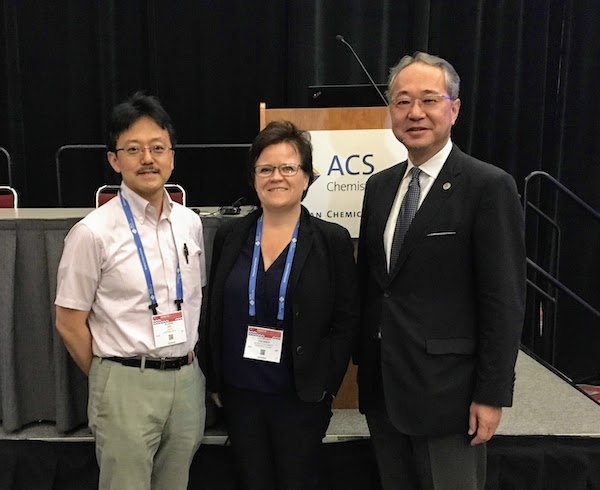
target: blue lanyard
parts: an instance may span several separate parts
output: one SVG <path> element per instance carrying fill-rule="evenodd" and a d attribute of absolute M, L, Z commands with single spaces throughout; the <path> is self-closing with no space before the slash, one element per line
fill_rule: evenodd
<path fill-rule="evenodd" d="M 263 226 L 263 217 L 261 216 L 257 223 L 253 253 L 251 269 L 248 285 L 249 307 L 249 314 L 250 318 L 255 318 L 256 314 L 256 286 L 259 260 L 260 256 L 262 232 Z M 285 304 L 285 297 L 288 285 L 292 265 L 296 249 L 299 226 L 299 220 L 295 227 L 286 258 L 285 266 L 279 289 L 277 321 L 282 322 L 284 318 Z"/>
<path fill-rule="evenodd" d="M 144 273 L 151 302 L 149 307 L 156 316 L 158 304 L 157 303 L 149 266 L 146 257 L 141 239 L 139 235 L 131 209 L 129 204 L 125 197 L 119 191 L 119 197 L 131 231 L 133 236 Z M 183 288 L 178 255 L 177 257 L 176 274 L 176 298 L 175 303 L 180 311 L 183 300 Z"/>

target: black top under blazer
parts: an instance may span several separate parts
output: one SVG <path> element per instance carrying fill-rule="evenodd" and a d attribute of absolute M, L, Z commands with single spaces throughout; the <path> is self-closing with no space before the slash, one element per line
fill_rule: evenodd
<path fill-rule="evenodd" d="M 298 397 L 307 402 L 319 402 L 325 393 L 336 394 L 346 371 L 358 329 L 359 313 L 358 284 L 352 244 L 348 231 L 341 226 L 313 217 L 303 206 L 301 214 L 297 245 L 288 287 L 291 292 L 293 321 L 292 346 L 293 374 Z M 214 241 L 208 292 L 208 301 L 203 350 L 207 358 L 207 387 L 209 391 L 220 392 L 222 381 L 222 329 L 224 285 L 243 245 L 262 212 L 257 210 L 245 217 L 227 221 L 217 230 Z"/>
<path fill-rule="evenodd" d="M 472 401 L 495 406 L 511 406 L 515 365 L 524 315 L 525 289 L 525 257 L 523 215 L 514 179 L 501 169 L 473 158 L 454 147 L 418 211 L 407 233 L 394 269 L 388 275 L 383 242 L 383 234 L 394 199 L 407 166 L 406 161 L 376 174 L 368 180 L 363 205 L 358 256 L 358 266 L 363 308 L 357 361 L 359 365 L 359 397 L 361 412 L 377 406 L 382 385 L 388 415 L 396 428 L 405 434 L 431 436 L 467 432 L 470 405 Z"/>

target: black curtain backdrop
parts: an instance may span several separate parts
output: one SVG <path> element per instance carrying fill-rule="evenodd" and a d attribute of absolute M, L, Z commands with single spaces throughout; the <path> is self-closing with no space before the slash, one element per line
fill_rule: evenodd
<path fill-rule="evenodd" d="M 452 137 L 462 149 L 513 174 L 521 192 L 526 174 L 541 169 L 560 179 L 595 208 L 600 210 L 600 132 L 596 118 L 600 111 L 600 2 L 596 0 L 357 0 L 336 3 L 323 0 L 177 0 L 99 0 L 92 2 L 77 0 L 0 0 L 0 143 L 13 157 L 13 185 L 18 189 L 23 207 L 49 207 L 58 205 L 55 153 L 62 144 L 104 144 L 104 128 L 112 106 L 139 89 L 159 96 L 174 120 L 180 143 L 249 143 L 258 131 L 258 103 L 263 100 L 271 107 L 309 107 L 308 85 L 367 83 L 365 75 L 335 35 L 342 34 L 355 48 L 378 84 L 386 82 L 388 69 L 404 55 L 420 49 L 450 59 L 462 78 L 460 116 Z M 545 188 L 535 190 L 546 210 L 563 225 L 560 263 L 551 257 L 558 244 L 544 225 L 528 223 L 529 256 L 548 268 L 557 267 L 562 281 L 600 309 L 600 226 Z M 572 377 L 583 378 L 600 373 L 600 362 L 594 348 L 600 340 L 600 321 L 561 295 L 558 310 L 530 293 L 524 342 Z M 245 149 L 178 151 L 173 179 L 186 187 L 191 205 L 222 205 L 252 194 L 244 178 Z M 92 206 L 92 191 L 99 185 L 119 181 L 106 164 L 102 151 L 65 152 L 61 159 L 63 202 L 66 206 Z M 540 301 L 544 310 L 545 331 L 539 332 Z M 7 174 L 0 162 L 0 183 L 6 182 Z M 559 321 L 555 329 L 548 321 L 556 312 Z"/>

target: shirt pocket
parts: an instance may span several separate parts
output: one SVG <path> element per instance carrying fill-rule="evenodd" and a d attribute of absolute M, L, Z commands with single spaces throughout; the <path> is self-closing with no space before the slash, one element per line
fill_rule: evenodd
<path fill-rule="evenodd" d="M 183 262 L 180 258 L 180 265 L 184 288 L 190 293 L 196 295 L 201 291 L 201 287 L 205 285 L 204 250 L 194 241 L 189 240 L 183 243 Z"/>

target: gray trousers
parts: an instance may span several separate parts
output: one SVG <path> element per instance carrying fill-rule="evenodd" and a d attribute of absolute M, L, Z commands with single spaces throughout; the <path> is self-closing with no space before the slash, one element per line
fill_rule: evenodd
<path fill-rule="evenodd" d="M 196 361 L 178 370 L 166 370 L 144 369 L 124 366 L 116 362 L 94 358 L 89 376 L 88 420 L 96 442 L 96 454 L 100 470 L 99 489 L 153 489 L 186 490 L 189 478 L 189 467 L 203 437 L 205 417 L 205 378 Z"/>
<path fill-rule="evenodd" d="M 372 410 L 365 413 L 379 470 L 383 489 L 397 490 L 401 489 L 412 490 L 426 489 L 431 490 L 483 490 L 485 486 L 487 460 L 485 443 L 471 447 L 467 433 L 433 437 L 421 436 L 412 436 L 401 433 L 394 427 L 384 411 Z"/>

